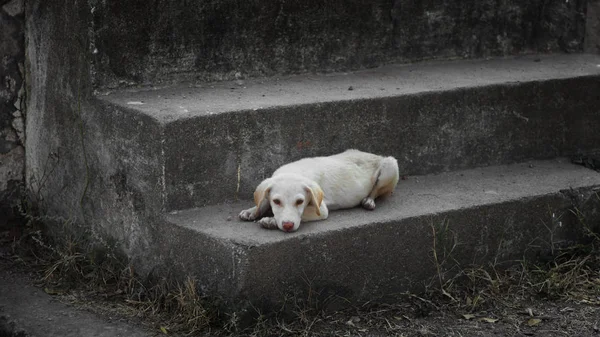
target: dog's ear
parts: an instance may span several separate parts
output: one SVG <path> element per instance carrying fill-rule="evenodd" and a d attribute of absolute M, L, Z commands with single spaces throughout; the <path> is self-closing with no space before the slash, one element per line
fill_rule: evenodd
<path fill-rule="evenodd" d="M 273 183 L 271 178 L 265 180 L 259 184 L 255 190 L 254 195 L 254 201 L 256 205 L 257 209 L 257 213 L 263 214 L 266 209 L 269 205 L 269 194 Z"/>
<path fill-rule="evenodd" d="M 310 186 L 305 186 L 305 189 L 311 199 L 309 203 L 310 204 L 314 205 L 316 210 L 316 214 L 321 217 L 320 208 L 320 207 L 324 197 L 324 194 L 322 190 L 318 184 L 315 183 Z"/>

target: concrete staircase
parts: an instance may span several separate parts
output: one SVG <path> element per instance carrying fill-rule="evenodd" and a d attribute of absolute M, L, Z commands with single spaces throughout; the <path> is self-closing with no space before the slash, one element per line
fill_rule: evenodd
<path fill-rule="evenodd" d="M 296 76 L 160 88 L 119 90 L 99 97 L 106 115 L 137 114 L 161 149 L 156 174 L 161 174 L 165 218 L 162 251 L 185 270 L 200 270 L 197 274 L 207 291 L 226 296 L 277 301 L 291 288 L 301 287 L 310 279 L 311 286 L 353 299 L 365 300 L 403 290 L 414 289 L 437 273 L 431 258 L 434 235 L 450 237 L 457 242 L 436 243 L 455 246 L 452 257 L 462 264 L 481 263 L 491 259 L 507 260 L 521 258 L 526 250 L 551 249 L 544 243 L 552 234 L 561 239 L 574 238 L 574 216 L 568 212 L 574 198 L 583 202 L 600 187 L 600 173 L 553 158 L 597 151 L 600 135 L 600 91 L 600 55 L 540 55 L 498 59 L 390 65 L 375 69 L 341 74 Z M 395 196 L 371 212 L 360 209 L 336 212 L 326 221 L 303 225 L 296 234 L 268 231 L 236 219 L 240 210 L 251 206 L 253 188 L 282 164 L 302 157 L 334 154 L 349 147 L 398 157 L 402 175 L 409 176 L 400 182 Z"/>
<path fill-rule="evenodd" d="M 116 239 L 141 271 L 164 270 L 196 277 L 206 294 L 222 297 L 232 305 L 253 301 L 280 302 L 291 289 L 317 289 L 322 296 L 336 295 L 352 300 L 369 300 L 420 288 L 434 277 L 444 277 L 467 265 L 540 255 L 582 235 L 573 207 L 593 220 L 600 217 L 594 195 L 600 186 L 600 173 L 571 163 L 564 157 L 593 154 L 600 150 L 600 55 L 581 53 L 585 20 L 580 2 L 553 4 L 508 2 L 487 8 L 488 0 L 469 5 L 461 1 L 411 6 L 408 1 L 331 3 L 315 9 L 300 3 L 215 1 L 211 6 L 193 0 L 188 12 L 160 0 L 154 8 L 137 1 L 107 1 L 90 11 L 92 50 L 78 63 L 91 73 L 83 89 L 95 84 L 94 95 L 85 95 L 81 105 L 63 104 L 81 118 L 67 121 L 83 127 L 81 143 L 78 132 L 56 131 L 56 137 L 35 136 L 30 143 L 30 173 L 40 172 L 42 159 L 60 138 L 70 159 L 50 182 L 52 191 L 62 189 L 62 196 L 49 202 L 57 214 L 76 209 L 79 217 L 96 230 Z M 380 202 L 374 212 L 357 209 L 334 212 L 327 221 L 305 224 L 295 233 L 269 231 L 236 219 L 240 210 L 250 206 L 253 188 L 282 164 L 304 157 L 333 154 L 351 148 L 397 157 L 403 177 L 393 198 Z M 45 50 L 35 44 L 44 35 L 40 18 L 29 22 L 32 63 L 70 65 L 39 56 Z M 30 117 L 55 98 L 50 90 L 29 96 Z M 60 18 L 63 9 L 41 1 L 29 7 L 32 18 L 43 12 Z M 29 129 L 44 129 L 51 118 L 39 112 L 45 118 L 29 120 Z M 87 177 L 84 182 L 64 183 L 77 174 Z M 67 48 L 67 42 L 51 39 L 57 48 Z M 61 31 L 78 24 L 60 21 Z M 433 251 L 446 259 L 434 260 Z M 46 87 L 34 81 L 33 89 Z"/>
<path fill-rule="evenodd" d="M 423 63 L 412 65 L 390 65 L 374 69 L 340 74 L 298 76 L 193 85 L 182 85 L 140 90 L 134 89 L 115 91 L 99 97 L 108 114 L 124 114 L 132 110 L 151 124 L 154 140 L 162 145 L 165 205 L 167 211 L 231 201 L 241 197 L 249 200 L 256 186 L 282 164 L 304 157 L 333 154 L 352 148 L 397 157 L 402 175 L 428 174 L 457 169 L 512 163 L 529 159 L 544 159 L 592 151 L 600 144 L 600 117 L 598 113 L 600 87 L 600 57 L 596 55 L 542 55 L 486 60 Z"/>
<path fill-rule="evenodd" d="M 236 218 L 237 212 L 250 204 L 243 202 L 172 212 L 166 216 L 165 248 L 170 247 L 170 258 L 188 266 L 211 272 L 198 275 L 202 283 L 223 296 L 277 302 L 293 289 L 303 292 L 309 287 L 324 300 L 333 294 L 348 300 L 366 301 L 388 296 L 401 291 L 420 291 L 441 273 L 444 279 L 463 268 L 496 260 L 501 268 L 507 262 L 548 253 L 564 244 L 564 240 L 577 238 L 581 229 L 568 211 L 576 200 L 581 207 L 600 187 L 599 173 L 558 160 L 550 160 L 457 171 L 436 175 L 414 176 L 402 182 L 393 197 L 379 204 L 374 212 L 357 209 L 333 212 L 327 221 L 303 224 L 298 232 L 291 234 L 275 231 L 266 231 L 255 224 L 241 223 Z M 586 205 L 582 212 L 597 212 L 597 206 Z M 440 257 L 438 270 L 432 255 L 434 248 Z"/>

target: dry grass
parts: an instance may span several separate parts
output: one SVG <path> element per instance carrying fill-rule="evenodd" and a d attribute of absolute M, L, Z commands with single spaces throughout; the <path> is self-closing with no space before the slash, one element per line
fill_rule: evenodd
<path fill-rule="evenodd" d="M 33 216 L 28 212 L 23 212 L 24 220 L 23 233 L 18 240 L 13 240 L 10 245 L 13 262 L 37 273 L 37 284 L 51 295 L 68 295 L 70 300 L 102 312 L 103 303 L 110 303 L 117 313 L 134 318 L 164 333 L 181 332 L 192 334 L 205 330 L 216 322 L 218 312 L 206 298 L 200 294 L 195 280 L 190 278 L 180 281 L 168 278 L 150 281 L 142 281 L 128 261 L 126 257 L 117 253 L 114 245 L 82 230 L 73 231 L 74 223 L 57 218 Z M 49 223 L 52 228 L 52 236 L 46 235 Z M 73 236 L 75 232 L 84 233 L 80 236 Z"/>
<path fill-rule="evenodd" d="M 456 269 L 457 264 L 452 264 L 450 278 L 443 273 L 444 265 L 448 259 L 446 251 L 442 253 L 444 260 L 438 259 L 439 253 L 433 253 L 438 272 L 437 278 L 439 286 L 428 289 L 428 296 L 436 301 L 439 307 L 462 311 L 473 312 L 485 310 L 500 303 L 507 306 L 525 299 L 542 299 L 568 301 L 578 300 L 584 303 L 600 304 L 600 237 L 589 225 L 583 214 L 576 209 L 573 212 L 577 217 L 587 239 L 586 243 L 562 248 L 552 240 L 553 231 L 549 230 L 550 237 L 547 242 L 550 246 L 551 255 L 545 262 L 525 260 L 515 261 L 506 267 L 500 267 L 501 263 L 496 259 L 487 265 Z M 441 235 L 435 235 L 435 228 L 433 249 L 439 249 L 435 244 Z M 451 240 L 449 246 L 453 249 L 457 243 Z"/>
<path fill-rule="evenodd" d="M 511 322 L 506 334 L 518 334 L 528 327 L 542 321 L 556 318 L 536 315 L 531 308 L 524 308 L 524 303 L 569 303 L 574 306 L 581 305 L 600 306 L 600 237 L 587 223 L 581 212 L 574 210 L 587 238 L 586 243 L 567 247 L 553 241 L 552 236 L 546 240 L 550 246 L 551 257 L 543 261 L 513 261 L 505 267 L 496 259 L 487 265 L 462 268 L 454 259 L 452 255 L 458 244 L 457 239 L 446 222 L 431 225 L 433 241 L 431 258 L 438 272 L 424 294 L 399 294 L 393 302 L 386 304 L 365 303 L 331 313 L 319 309 L 309 300 L 303 301 L 293 300 L 294 310 L 284 320 L 282 312 L 267 320 L 263 314 L 251 331 L 246 331 L 249 335 L 256 336 L 286 335 L 291 336 L 319 336 L 380 335 L 420 336 L 444 334 L 461 336 L 464 331 L 473 332 L 484 323 L 491 324 L 502 319 L 501 314 L 519 322 L 519 318 L 528 324 Z M 598 321 L 589 321 L 593 331 L 598 331 Z M 451 325 L 462 324 L 454 335 Z M 559 335 L 567 334 L 559 328 L 554 332 Z M 558 216 L 552 221 L 558 223 L 562 217 Z M 560 326 L 568 326 L 563 321 Z"/>
<path fill-rule="evenodd" d="M 110 303 L 113 312 L 138 319 L 162 334 L 277 336 L 315 336 L 384 335 L 433 335 L 443 332 L 448 335 L 461 335 L 460 328 L 455 334 L 447 327 L 448 321 L 455 322 L 457 317 L 485 316 L 492 312 L 521 309 L 520 303 L 547 299 L 600 305 L 600 237 L 587 223 L 583 213 L 574 210 L 589 241 L 583 244 L 562 249 L 551 241 L 553 257 L 545 262 L 524 260 L 502 269 L 498 261 L 492 261 L 489 265 L 463 268 L 454 260 L 453 253 L 458 240 L 446 222 L 431 225 L 433 236 L 431 261 L 437 266 L 437 274 L 424 294 L 397 293 L 394 301 L 384 303 L 367 303 L 347 305 L 342 309 L 331 311 L 324 304 L 332 299 L 318 300 L 323 297 L 306 279 L 306 291 L 288 295 L 280 308 L 266 312 L 256 307 L 250 307 L 250 313 L 219 314 L 216 301 L 202 296 L 194 279 L 190 278 L 180 281 L 164 278 L 150 282 L 141 280 L 126 258 L 115 253 L 113 244 L 85 239 L 90 235 L 75 237 L 67 227 L 76 225 L 62 219 L 51 219 L 25 215 L 25 230 L 20 238 L 11 244 L 14 260 L 38 272 L 40 285 L 50 294 L 70 294 L 76 301 L 90 306 L 103 307 Z M 53 222 L 53 239 L 44 235 L 47 222 Z M 469 319 L 460 322 L 471 330 L 477 327 Z M 423 319 L 441 320 L 438 327 Z M 345 299 L 334 298 L 341 303 Z"/>

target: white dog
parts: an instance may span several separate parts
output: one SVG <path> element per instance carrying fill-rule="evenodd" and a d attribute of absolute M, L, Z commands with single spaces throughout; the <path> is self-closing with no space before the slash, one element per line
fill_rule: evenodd
<path fill-rule="evenodd" d="M 251 221 L 258 219 L 260 224 L 265 228 L 277 228 L 286 232 L 293 232 L 299 228 L 301 221 L 311 221 L 327 219 L 330 210 L 356 207 L 359 203 L 366 209 L 371 210 L 375 209 L 375 199 L 380 196 L 386 196 L 392 194 L 399 180 L 399 171 L 396 159 L 392 157 L 384 157 L 356 150 L 347 150 L 345 152 L 327 157 L 306 158 L 283 166 L 276 170 L 271 178 L 264 180 L 256 189 L 254 193 L 254 201 L 256 206 L 241 212 L 239 216 L 242 220 Z M 261 217 L 271 208 L 274 217 Z"/>

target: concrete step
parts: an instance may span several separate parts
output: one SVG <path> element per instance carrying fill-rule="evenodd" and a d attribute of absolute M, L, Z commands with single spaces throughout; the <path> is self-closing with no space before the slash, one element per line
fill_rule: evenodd
<path fill-rule="evenodd" d="M 207 293 L 216 294 L 235 303 L 242 300 L 277 302 L 291 289 L 306 290 L 309 285 L 315 295 L 324 290 L 327 295 L 339 295 L 350 300 L 369 300 L 407 290 L 421 290 L 439 273 L 432 256 L 434 246 L 439 257 L 440 271 L 444 277 L 470 265 L 494 261 L 500 263 L 545 252 L 564 244 L 564 240 L 577 238 L 582 232 L 570 210 L 576 205 L 591 221 L 600 220 L 600 206 L 596 195 L 590 199 L 590 195 L 600 189 L 600 173 L 570 163 L 563 158 L 458 171 L 424 176 L 412 176 L 400 182 L 395 194 L 385 201 L 380 201 L 373 212 L 359 208 L 332 212 L 327 220 L 303 224 L 296 233 L 262 229 L 255 223 L 238 221 L 237 215 L 241 209 L 251 206 L 251 201 L 172 212 L 167 215 L 159 245 L 164 258 L 173 262 L 172 267 L 196 275 Z"/>
<path fill-rule="evenodd" d="M 330 75 L 308 75 L 236 82 L 225 82 L 203 85 L 184 85 L 107 92 L 97 97 L 100 108 L 97 117 L 105 123 L 96 132 L 106 138 L 106 149 L 100 151 L 117 153 L 120 162 L 109 167 L 120 166 L 116 181 L 127 180 L 146 203 L 169 211 L 250 198 L 255 186 L 282 164 L 307 156 L 330 155 L 351 148 L 397 157 L 402 175 L 425 174 L 534 159 L 546 159 L 600 149 L 600 55 L 573 54 L 569 55 L 548 55 L 482 60 L 426 63 L 410 65 L 390 65 L 371 70 Z"/>
<path fill-rule="evenodd" d="M 265 0 L 245 2 L 226 0 L 212 1 L 190 0 L 177 2 L 164 0 L 154 1 L 151 7 L 143 0 L 91 2 L 82 13 L 94 16 L 87 25 L 91 38 L 96 84 L 100 86 L 117 86 L 121 84 L 157 83 L 164 81 L 233 79 L 237 77 L 258 76 L 321 71 L 340 71 L 377 66 L 392 62 L 412 62 L 425 59 L 501 56 L 541 52 L 576 52 L 582 50 L 586 23 L 586 1 L 527 1 L 510 0 L 500 1 L 486 0 L 465 2 L 459 0 L 419 2 L 404 0 L 334 0 L 310 4 L 300 1 Z M 50 4 L 44 4 L 40 12 L 56 12 Z"/>

